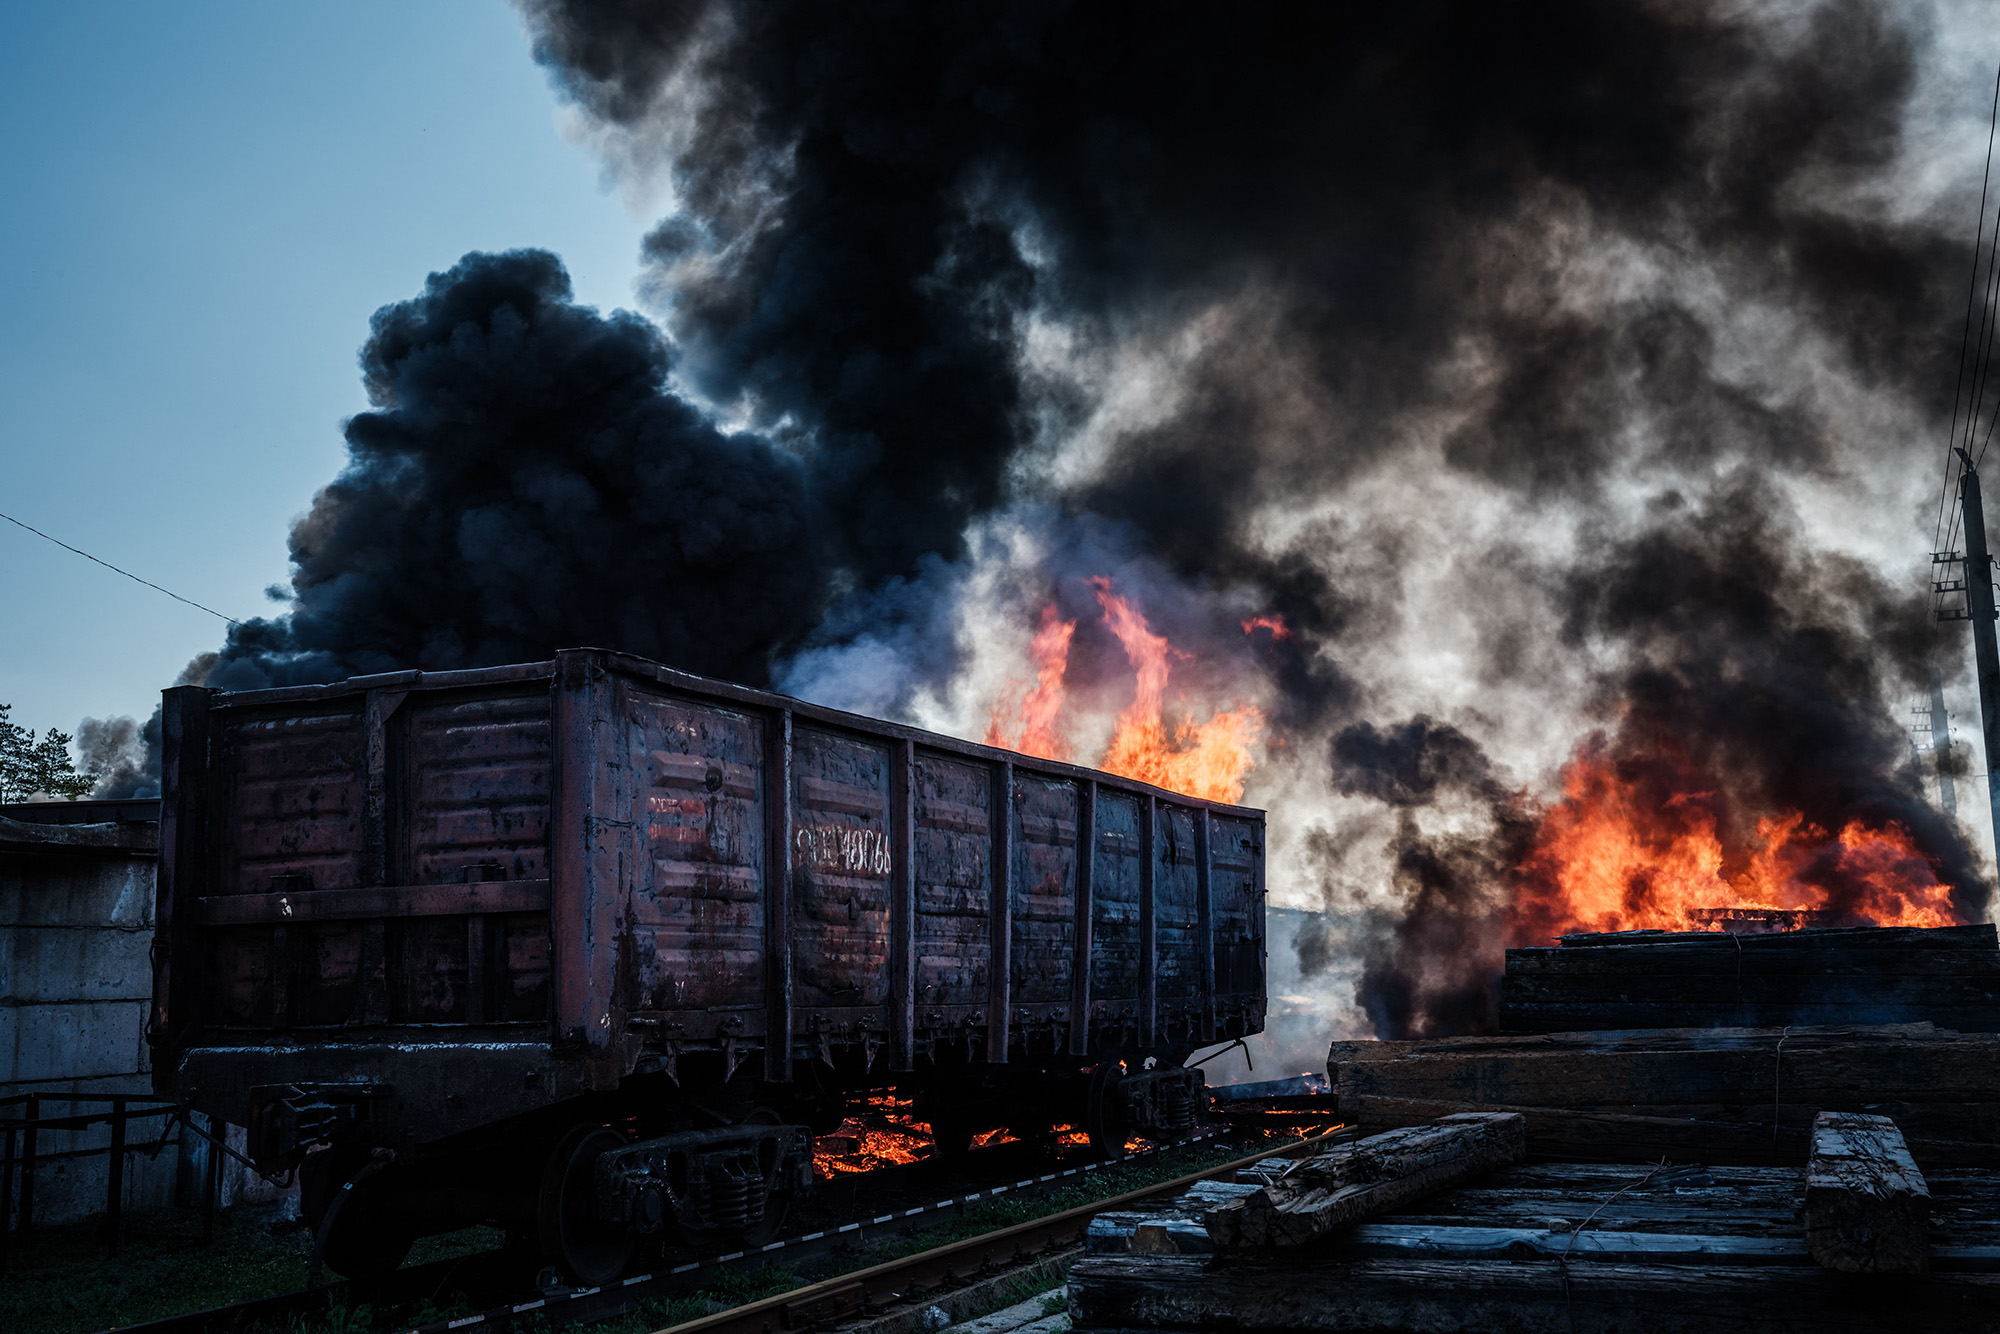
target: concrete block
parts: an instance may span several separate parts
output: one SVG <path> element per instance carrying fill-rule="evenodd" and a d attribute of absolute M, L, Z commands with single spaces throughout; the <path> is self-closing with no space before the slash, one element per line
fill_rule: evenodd
<path fill-rule="evenodd" d="M 135 1076 L 135 1084 L 145 1084 L 146 1055 L 144 1027 L 149 1007 L 148 1001 L 76 1001 L 61 1003 L 0 1006 L 0 1082 L 14 1083 L 122 1075 Z"/>
<path fill-rule="evenodd" d="M 72 854 L 57 856 L 29 856 L 0 853 L 0 926 L 120 926 L 149 929 L 153 922 L 156 862 L 150 858 Z"/>
<path fill-rule="evenodd" d="M 150 1000 L 151 987 L 149 952 L 153 937 L 148 929 L 19 927 L 0 930 L 0 994 L 19 1004 L 114 1000 Z"/>

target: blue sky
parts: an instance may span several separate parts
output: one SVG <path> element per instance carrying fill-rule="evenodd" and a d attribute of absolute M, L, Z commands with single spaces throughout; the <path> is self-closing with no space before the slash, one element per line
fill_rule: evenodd
<path fill-rule="evenodd" d="M 262 589 L 287 577 L 286 532 L 342 463 L 341 420 L 365 406 L 354 359 L 372 314 L 469 250 L 541 245 L 563 255 L 584 302 L 631 306 L 643 218 L 603 183 L 597 159 L 558 131 L 558 106 L 511 9 L 497 0 L 345 0 L 337 6 L 230 4 L 9 6 L 0 29 L 0 409 L 0 511 L 236 618 L 274 610 Z M 0 523 L 0 695 L 19 724 L 72 730 L 83 715 L 146 714 L 191 656 L 220 644 L 221 622 Z"/>

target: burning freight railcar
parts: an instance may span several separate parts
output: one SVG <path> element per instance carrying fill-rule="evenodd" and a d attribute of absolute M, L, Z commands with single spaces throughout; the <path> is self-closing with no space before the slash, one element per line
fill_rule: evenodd
<path fill-rule="evenodd" d="M 416 1234 L 485 1221 L 539 1236 L 548 1255 L 580 1280 L 615 1275 L 649 1232 L 699 1241 L 769 1236 L 812 1174 L 808 1135 L 835 1128 L 853 1091 L 893 1084 L 946 1149 L 1003 1124 L 1028 1138 L 1076 1125 L 1102 1146 L 1186 1132 L 1200 1107 L 1202 1076 L 1180 1064 L 1199 1045 L 1261 1032 L 1264 1014 L 1263 813 L 708 681 L 619 654 L 579 649 L 522 667 L 370 676 L 328 685 L 227 694 L 186 686 L 166 693 L 159 968 L 151 1033 L 158 1084 L 210 1115 L 247 1124 L 260 1163 L 300 1167 L 306 1212 L 317 1227 L 342 1183 L 358 1182 L 327 1241 L 328 1261 L 350 1274 L 396 1264 Z"/>

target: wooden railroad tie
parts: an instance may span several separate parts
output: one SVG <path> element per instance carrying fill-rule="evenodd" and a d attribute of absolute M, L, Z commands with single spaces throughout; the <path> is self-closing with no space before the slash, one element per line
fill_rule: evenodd
<path fill-rule="evenodd" d="M 1920 1274 L 1928 1267 L 1927 1229 L 1931 1202 L 1928 1185 L 1893 1121 L 1886 1116 L 1822 1111 L 1815 1119 L 1805 1195 L 1804 1218 L 1808 1249 L 1820 1266 L 1842 1272 Z"/>
<path fill-rule="evenodd" d="M 1207 1212 L 1203 1223 L 1218 1249 L 1295 1246 L 1324 1236 L 1337 1228 L 1443 1191 L 1481 1172 L 1523 1160 L 1526 1152 L 1525 1118 L 1515 1113 L 1478 1112 L 1446 1116 L 1432 1125 L 1394 1129 L 1301 1162 L 1281 1177 L 1253 1193 L 1222 1202 Z"/>

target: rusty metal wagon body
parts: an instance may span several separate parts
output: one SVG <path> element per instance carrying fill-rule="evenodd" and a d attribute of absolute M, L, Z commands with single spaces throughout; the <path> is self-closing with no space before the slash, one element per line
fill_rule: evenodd
<path fill-rule="evenodd" d="M 551 662 L 447 673 L 400 672 L 324 685 L 225 694 L 187 686 L 167 691 L 153 1043 L 159 1089 L 249 1129 L 260 1161 L 308 1164 L 308 1210 L 368 1161 L 415 1232 L 478 1216 L 543 1227 L 594 1174 L 598 1225 L 677 1226 L 688 1236 L 754 1231 L 742 1208 L 717 1206 L 684 1178 L 761 1172 L 774 1197 L 798 1177 L 806 1130 L 823 1128 L 853 1089 L 892 1085 L 913 1092 L 946 1143 L 986 1124 L 1089 1122 L 1096 1133 L 1173 1132 L 1200 1080 L 1179 1065 L 1196 1047 L 1261 1031 L 1264 1007 L 1263 814 L 700 678 L 608 651 L 568 650 Z"/>

